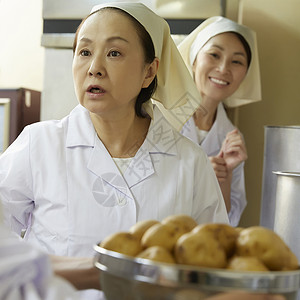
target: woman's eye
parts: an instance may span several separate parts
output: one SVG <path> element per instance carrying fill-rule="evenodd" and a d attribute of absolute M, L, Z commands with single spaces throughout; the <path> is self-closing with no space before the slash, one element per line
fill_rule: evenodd
<path fill-rule="evenodd" d="M 233 60 L 233 63 L 236 64 L 243 65 L 243 63 L 242 62 L 237 60 Z"/>
<path fill-rule="evenodd" d="M 108 55 L 109 56 L 113 57 L 117 57 L 120 56 L 120 52 L 113 50 L 114 51 L 110 51 Z"/>
<path fill-rule="evenodd" d="M 80 50 L 80 55 L 83 56 L 89 56 L 90 55 L 90 51 L 86 50 L 82 50 L 81 52 Z"/>
<path fill-rule="evenodd" d="M 210 53 L 211 56 L 215 58 L 218 58 L 219 57 L 218 54 L 214 53 Z"/>

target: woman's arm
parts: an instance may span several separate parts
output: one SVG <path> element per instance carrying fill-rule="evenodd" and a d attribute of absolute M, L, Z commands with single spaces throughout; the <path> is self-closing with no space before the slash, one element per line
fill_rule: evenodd
<path fill-rule="evenodd" d="M 232 172 L 227 172 L 227 177 L 222 180 L 218 180 L 219 182 L 220 188 L 222 192 L 223 197 L 224 199 L 227 212 L 228 213 L 230 212 L 231 208 L 231 190 L 232 176 Z"/>
<path fill-rule="evenodd" d="M 272 294 L 258 294 L 252 293 L 254 294 L 243 292 L 233 292 L 231 293 L 223 293 L 207 298 L 207 300 L 241 300 L 239 299 L 248 300 L 285 300 L 285 297 L 280 295 Z"/>
<path fill-rule="evenodd" d="M 226 206 L 227 212 L 229 212 L 231 208 L 231 186 L 233 174 L 233 170 L 237 167 L 243 162 L 247 159 L 247 153 L 245 144 L 242 136 L 236 129 L 228 133 L 223 143 L 220 151 L 218 155 L 210 158 L 212 164 L 220 186 Z"/>
<path fill-rule="evenodd" d="M 231 190 L 232 172 L 228 170 L 225 160 L 221 155 L 217 156 L 209 157 L 209 159 L 213 167 L 214 171 L 219 183 L 220 189 L 221 189 L 225 204 L 227 212 L 227 213 L 230 211 L 231 207 Z"/>
<path fill-rule="evenodd" d="M 75 288 L 79 290 L 90 289 L 96 289 L 101 290 L 99 279 L 99 270 L 95 267 L 93 262 L 93 258 L 72 257 L 50 256 L 53 270 L 55 274 L 62 277 L 70 282 Z"/>

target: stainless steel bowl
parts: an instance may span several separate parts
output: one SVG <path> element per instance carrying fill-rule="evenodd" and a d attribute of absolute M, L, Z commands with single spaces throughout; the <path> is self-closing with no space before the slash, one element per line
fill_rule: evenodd
<path fill-rule="evenodd" d="M 221 292 L 246 291 L 253 293 L 270 293 L 281 294 L 285 296 L 287 300 L 296 300 L 298 290 L 300 286 L 300 270 L 280 272 L 244 272 L 232 271 L 221 269 L 212 269 L 181 265 L 174 265 L 170 264 L 156 263 L 146 259 L 136 258 L 132 258 L 113 251 L 110 251 L 96 245 L 94 249 L 96 252 L 95 261 L 95 265 L 100 271 L 100 283 L 107 299 L 110 300 L 181 300 L 185 299 L 192 300 L 200 300 Z"/>

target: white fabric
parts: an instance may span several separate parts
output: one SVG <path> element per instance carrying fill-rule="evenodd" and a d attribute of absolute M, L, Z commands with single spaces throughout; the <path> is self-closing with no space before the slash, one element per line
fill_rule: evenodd
<path fill-rule="evenodd" d="M 208 156 L 216 156 L 220 150 L 227 133 L 235 129 L 234 125 L 229 120 L 225 111 L 222 103 L 220 103 L 218 107 L 217 112 L 216 119 L 211 129 L 205 139 L 202 141 L 201 146 Z M 231 186 L 231 209 L 229 213 L 229 221 L 232 226 L 237 226 L 239 223 L 241 215 L 247 204 L 246 197 L 244 177 L 244 163 L 241 163 L 233 172 L 233 176 Z M 181 133 L 196 143 L 199 143 L 197 133 L 197 126 L 196 126 L 193 118 L 191 118 L 184 126 Z"/>
<path fill-rule="evenodd" d="M 189 70 L 190 74 L 192 74 L 192 66 L 199 51 L 206 43 L 212 37 L 225 32 L 235 32 L 241 34 L 249 44 L 251 51 L 251 62 L 245 78 L 235 93 L 223 101 L 229 107 L 236 107 L 261 100 L 261 86 L 259 60 L 257 47 L 256 32 L 245 26 L 223 17 L 218 16 L 209 18 L 202 23 L 183 40 L 178 46 L 178 48 Z"/>
<path fill-rule="evenodd" d="M 135 18 L 138 22 L 142 24 L 151 37 L 154 45 L 156 58 L 157 56 L 160 61 L 157 76 L 157 89 L 153 95 L 153 102 L 155 102 L 166 118 L 177 130 L 181 129 L 183 125 L 200 105 L 201 97 L 192 79 L 189 75 L 189 72 L 170 34 L 170 29 L 168 24 L 164 19 L 157 15 L 147 7 L 141 3 L 135 3 L 113 2 L 98 5 L 92 8 L 91 13 L 99 10 L 105 7 L 116 7 L 126 12 Z M 152 106 L 150 100 L 145 109 L 152 118 L 151 110 Z"/>
<path fill-rule="evenodd" d="M 208 134 L 208 131 L 199 129 L 200 128 L 196 127 L 197 133 L 197 142 L 200 146 L 202 142 Z"/>
<path fill-rule="evenodd" d="M 5 300 L 73 300 L 77 299 L 75 289 L 67 282 L 57 277 L 54 277 L 51 271 L 50 263 L 47 255 L 34 248 L 27 243 L 19 239 L 6 229 L 0 223 L 0 299 Z"/>
<path fill-rule="evenodd" d="M 129 166 L 132 160 L 132 158 L 113 158 L 113 159 L 117 166 L 120 171 L 121 174 L 123 175 Z"/>
<path fill-rule="evenodd" d="M 93 246 L 111 233 L 128 229 L 138 221 L 145 219 L 156 219 L 160 220 L 169 215 L 180 213 L 191 215 L 199 223 L 216 222 L 229 223 L 224 202 L 218 183 L 211 165 L 204 151 L 197 145 L 177 132 L 164 118 L 158 109 L 154 108 L 154 118 L 151 122 L 146 139 L 131 162 L 130 166 L 122 176 L 113 160 L 104 146 L 97 136 L 87 110 L 79 105 L 68 116 L 60 121 L 45 121 L 28 126 L 0 158 L 0 195 L 4 204 L 6 224 L 19 234 L 22 228 L 27 228 L 25 239 L 37 245 L 49 253 L 64 256 L 94 256 Z"/>

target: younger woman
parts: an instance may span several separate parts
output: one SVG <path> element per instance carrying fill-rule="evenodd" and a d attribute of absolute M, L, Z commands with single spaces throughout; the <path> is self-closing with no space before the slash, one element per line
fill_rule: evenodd
<path fill-rule="evenodd" d="M 179 45 L 179 49 L 193 77 L 202 98 L 201 106 L 197 109 L 193 116 L 185 125 L 182 130 L 182 134 L 201 145 L 209 157 L 220 185 L 229 216 L 230 224 L 234 226 L 238 225 L 242 213 L 247 203 L 246 198 L 244 179 L 244 163 L 247 158 L 247 153 L 245 143 L 241 134 L 228 118 L 225 107 L 235 107 L 256 101 L 261 100 L 259 67 L 255 33 L 247 27 L 223 17 L 213 17 L 206 20 L 197 28 Z"/>

